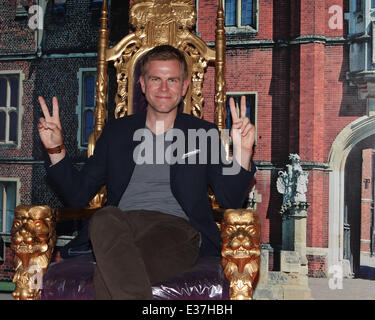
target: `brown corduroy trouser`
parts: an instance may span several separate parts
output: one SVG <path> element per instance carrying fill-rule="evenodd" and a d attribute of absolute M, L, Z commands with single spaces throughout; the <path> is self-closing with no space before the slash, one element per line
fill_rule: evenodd
<path fill-rule="evenodd" d="M 152 285 L 172 277 L 194 265 L 199 254 L 199 233 L 185 219 L 155 211 L 122 211 L 116 207 L 109 206 L 97 211 L 90 220 L 89 231 L 96 261 L 94 280 L 95 299 L 152 299 Z"/>

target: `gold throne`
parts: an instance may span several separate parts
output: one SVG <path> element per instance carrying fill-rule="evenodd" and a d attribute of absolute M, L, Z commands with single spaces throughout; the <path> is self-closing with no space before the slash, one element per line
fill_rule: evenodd
<path fill-rule="evenodd" d="M 157 45 L 168 44 L 180 49 L 186 56 L 190 85 L 184 101 L 184 112 L 203 119 L 203 101 L 202 88 L 205 69 L 210 62 L 215 64 L 215 122 L 221 132 L 225 127 L 226 102 L 225 85 L 225 37 L 222 1 L 219 0 L 217 19 L 216 48 L 212 49 L 191 31 L 196 21 L 196 11 L 192 0 L 135 0 L 130 10 L 130 23 L 134 28 L 134 32 L 128 35 L 113 47 L 109 49 L 108 34 L 107 1 L 104 0 L 102 10 L 99 32 L 95 120 L 94 130 L 89 139 L 88 156 L 93 154 L 96 142 L 102 131 L 106 121 L 107 85 L 108 81 L 107 70 L 109 62 L 113 62 L 116 70 L 117 84 L 115 118 L 129 115 L 137 111 L 137 100 L 135 96 L 137 81 L 137 63 L 140 57 Z M 96 210 L 104 205 L 106 196 L 104 186 L 90 203 L 89 208 L 75 209 L 54 209 L 47 206 L 17 206 L 15 213 L 15 217 L 12 229 L 12 242 L 11 246 L 15 253 L 15 272 L 14 281 L 16 286 L 12 296 L 16 299 L 41 299 L 42 277 L 46 271 L 50 262 L 56 239 L 55 224 L 60 221 L 90 217 Z M 213 194 L 209 193 L 216 220 L 222 235 L 222 264 L 225 275 L 230 285 L 230 299 L 251 299 L 259 270 L 260 260 L 260 226 L 257 214 L 254 210 L 238 209 L 222 209 L 217 205 Z M 229 140 L 223 140 L 227 151 L 229 150 Z"/>

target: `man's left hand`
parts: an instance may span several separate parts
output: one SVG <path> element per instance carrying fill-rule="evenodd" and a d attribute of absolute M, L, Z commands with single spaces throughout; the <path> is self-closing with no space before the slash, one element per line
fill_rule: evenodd
<path fill-rule="evenodd" d="M 233 154 L 237 161 L 244 169 L 249 170 L 250 168 L 250 160 L 252 156 L 253 148 L 255 140 L 255 126 L 251 124 L 250 119 L 246 115 L 246 97 L 242 95 L 241 100 L 240 111 L 240 115 L 238 115 L 236 109 L 234 99 L 230 98 L 229 102 L 232 119 L 233 123 L 232 124 L 231 134 L 233 146 Z"/>

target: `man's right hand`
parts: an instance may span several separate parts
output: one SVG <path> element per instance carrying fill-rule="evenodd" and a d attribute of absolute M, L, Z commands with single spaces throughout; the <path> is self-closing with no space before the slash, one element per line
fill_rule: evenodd
<path fill-rule="evenodd" d="M 51 116 L 50 113 L 43 97 L 39 96 L 38 99 L 42 109 L 44 116 L 40 118 L 38 125 L 38 129 L 41 140 L 45 148 L 49 149 L 64 145 L 63 144 L 63 140 L 62 129 L 59 116 L 59 109 L 57 97 L 53 97 L 52 101 L 53 111 Z M 56 163 L 65 157 L 65 148 L 59 153 L 49 154 L 52 164 Z"/>

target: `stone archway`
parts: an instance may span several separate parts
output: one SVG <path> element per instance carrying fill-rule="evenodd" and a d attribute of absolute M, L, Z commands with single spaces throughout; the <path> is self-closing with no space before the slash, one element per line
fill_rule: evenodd
<path fill-rule="evenodd" d="M 349 261 L 345 260 L 343 256 L 344 240 L 344 234 L 345 178 L 345 165 L 349 154 L 356 145 L 363 140 L 375 134 L 375 116 L 363 116 L 346 126 L 337 136 L 332 145 L 328 159 L 329 169 L 330 169 L 329 178 L 329 239 L 328 244 L 329 248 L 327 260 L 327 271 L 332 266 L 339 265 L 343 267 L 344 276 L 349 276 L 351 273 Z"/>

